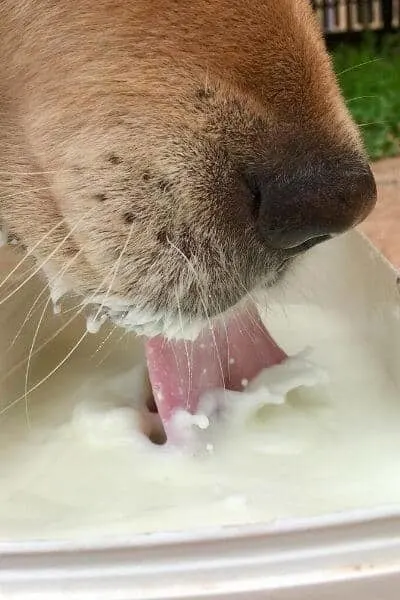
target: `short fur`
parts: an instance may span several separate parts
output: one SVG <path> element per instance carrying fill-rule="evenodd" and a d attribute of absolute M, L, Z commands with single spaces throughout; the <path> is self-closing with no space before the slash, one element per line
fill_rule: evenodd
<path fill-rule="evenodd" d="M 287 260 L 283 253 L 268 247 L 258 235 L 253 220 L 254 199 L 245 174 L 253 168 L 285 177 L 299 161 L 309 166 L 321 156 L 364 156 L 358 133 L 345 108 L 309 0 L 0 0 L 0 216 L 10 231 L 39 260 L 61 274 L 71 289 L 89 299 L 101 292 L 119 296 L 145 314 L 197 322 L 227 309 L 253 289 L 275 281 Z"/>

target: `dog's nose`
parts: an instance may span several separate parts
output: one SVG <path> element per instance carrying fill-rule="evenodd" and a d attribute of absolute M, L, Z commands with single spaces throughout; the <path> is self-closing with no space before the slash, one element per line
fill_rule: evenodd
<path fill-rule="evenodd" d="M 259 173 L 253 177 L 253 191 L 256 207 L 257 230 L 266 244 L 274 248 L 293 252 L 305 250 L 333 236 L 344 232 L 361 222 L 370 212 L 376 203 L 376 187 L 374 178 L 370 168 L 362 159 L 358 160 L 353 158 L 346 160 L 340 158 L 326 163 L 318 161 L 307 167 L 293 169 L 288 168 L 273 176 L 264 175 Z"/>

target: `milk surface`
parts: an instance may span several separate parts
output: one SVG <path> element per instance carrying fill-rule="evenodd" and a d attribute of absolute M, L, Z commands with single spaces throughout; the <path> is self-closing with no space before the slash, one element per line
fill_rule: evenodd
<path fill-rule="evenodd" d="M 212 439 L 204 439 L 204 451 L 195 454 L 153 444 L 139 432 L 140 404 L 146 393 L 141 345 L 135 337 L 104 326 L 97 335 L 85 334 L 85 320 L 72 305 L 58 316 L 39 302 L 27 320 L 26 315 L 44 286 L 36 279 L 22 288 L 15 297 L 0 305 L 1 352 L 0 377 L 0 540 L 85 537 L 93 535 L 174 530 L 263 522 L 288 517 L 312 516 L 334 511 L 400 503 L 400 394 L 390 361 L 382 350 L 382 342 L 391 326 L 379 308 L 372 318 L 364 318 L 360 311 L 350 309 L 347 313 L 328 304 L 321 306 L 299 296 L 274 299 L 266 317 L 269 329 L 287 352 L 294 355 L 310 347 L 307 360 L 315 369 L 301 365 L 297 376 L 289 369 L 278 376 L 281 392 L 290 379 L 289 391 L 281 402 L 271 401 L 271 375 L 265 374 L 242 394 L 230 398 L 244 410 L 232 409 L 223 426 L 212 432 Z M 0 288 L 0 299 L 7 295 L 8 288 Z M 44 344 L 59 329 L 63 329 L 50 343 Z M 32 354 L 28 372 L 24 358 Z M 50 371 L 53 375 L 40 384 Z M 43 344 L 42 352 L 34 353 Z"/>

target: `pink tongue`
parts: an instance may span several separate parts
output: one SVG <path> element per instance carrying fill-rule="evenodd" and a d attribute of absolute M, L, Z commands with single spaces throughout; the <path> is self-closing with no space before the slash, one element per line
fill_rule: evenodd
<path fill-rule="evenodd" d="M 287 355 L 278 347 L 266 330 L 254 305 L 247 305 L 243 310 L 226 318 L 224 323 L 218 324 L 212 329 L 207 327 L 194 342 L 184 341 L 169 341 L 161 336 L 148 340 L 146 346 L 148 368 L 155 401 L 168 438 L 169 436 L 169 424 L 175 411 L 182 409 L 194 414 L 197 409 L 200 398 L 206 391 L 218 388 L 240 391 L 264 368 L 280 363 Z"/>

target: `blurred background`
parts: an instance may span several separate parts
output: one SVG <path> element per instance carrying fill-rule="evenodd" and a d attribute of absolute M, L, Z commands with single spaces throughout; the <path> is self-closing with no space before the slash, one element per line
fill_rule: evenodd
<path fill-rule="evenodd" d="M 393 263 L 400 269 L 400 0 L 314 0 L 313 5 L 324 30 L 327 44 L 331 53 L 336 72 L 350 110 L 361 129 L 378 185 L 378 207 L 362 228 Z"/>

